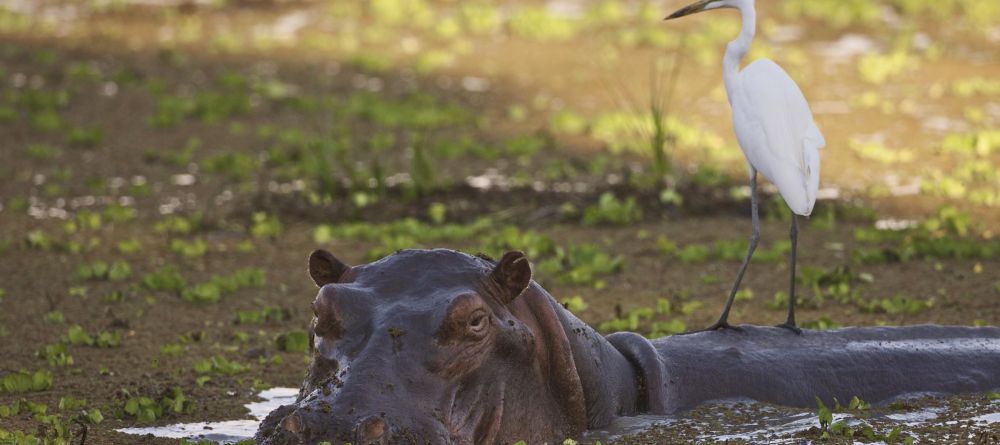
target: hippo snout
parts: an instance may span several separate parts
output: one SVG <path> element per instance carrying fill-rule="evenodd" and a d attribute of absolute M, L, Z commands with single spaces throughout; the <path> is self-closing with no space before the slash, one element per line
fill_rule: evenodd
<path fill-rule="evenodd" d="M 350 441 L 357 445 L 387 445 L 387 423 L 381 416 L 370 416 L 357 422 L 353 432 L 353 440 Z M 285 417 L 280 423 L 280 428 L 284 430 L 282 433 L 284 436 L 293 437 L 300 441 L 308 440 L 307 435 L 307 426 L 304 422 L 303 417 L 297 410 Z"/>
<path fill-rule="evenodd" d="M 293 405 L 286 405 L 274 411 L 262 422 L 255 438 L 258 443 L 268 445 L 293 445 L 326 442 L 333 444 L 374 445 L 403 444 L 451 444 L 444 426 L 432 421 L 425 423 L 414 423 L 412 418 L 407 419 L 410 423 L 395 421 L 385 413 L 368 413 L 362 414 L 352 413 L 353 409 L 338 409 L 325 401 L 313 402 L 301 401 Z"/>

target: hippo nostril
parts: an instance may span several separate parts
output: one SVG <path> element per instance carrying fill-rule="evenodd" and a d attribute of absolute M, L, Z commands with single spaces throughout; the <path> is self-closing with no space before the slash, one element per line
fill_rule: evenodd
<path fill-rule="evenodd" d="M 283 429 L 294 434 L 298 434 L 302 431 L 303 423 L 301 418 L 297 413 L 292 413 L 283 419 L 280 424 Z"/>
<path fill-rule="evenodd" d="M 371 416 L 359 422 L 356 428 L 356 434 L 358 445 L 367 445 L 377 443 L 382 443 L 386 432 L 386 423 L 381 417 L 375 416 Z"/>

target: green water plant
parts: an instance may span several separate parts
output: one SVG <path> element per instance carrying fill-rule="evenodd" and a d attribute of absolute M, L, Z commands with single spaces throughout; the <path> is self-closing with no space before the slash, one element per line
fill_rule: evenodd
<path fill-rule="evenodd" d="M 17 393 L 45 391 L 51 387 L 53 383 L 53 376 L 51 372 L 43 370 L 32 372 L 24 370 L 21 370 L 4 375 L 0 380 L 0 388 L 4 392 L 10 394 Z"/>
<path fill-rule="evenodd" d="M 597 225 L 601 224 L 616 225 L 625 225 L 633 223 L 639 220 L 642 216 L 641 210 L 638 206 L 634 197 L 628 197 L 623 200 L 619 199 L 611 192 L 605 192 L 600 197 L 596 204 L 586 207 L 584 210 L 582 222 L 586 225 Z"/>
<path fill-rule="evenodd" d="M 130 417 L 134 418 L 141 423 L 150 423 L 173 414 L 191 413 L 195 407 L 195 403 L 186 396 L 180 387 L 172 387 L 157 397 L 134 394 L 127 390 L 122 390 L 120 397 L 124 400 L 116 410 L 120 418 Z"/>

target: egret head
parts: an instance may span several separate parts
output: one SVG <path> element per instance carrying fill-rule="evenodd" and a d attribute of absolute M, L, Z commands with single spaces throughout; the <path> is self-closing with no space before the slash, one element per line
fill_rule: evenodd
<path fill-rule="evenodd" d="M 727 8 L 740 8 L 743 3 L 752 3 L 752 0 L 699 0 L 699 1 L 682 8 L 665 18 L 665 20 L 669 20 L 708 10 Z"/>

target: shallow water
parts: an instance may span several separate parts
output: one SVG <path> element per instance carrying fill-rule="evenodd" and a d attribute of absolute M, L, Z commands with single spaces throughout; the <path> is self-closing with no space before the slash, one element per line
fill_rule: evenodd
<path fill-rule="evenodd" d="M 580 441 L 584 443 L 609 443 L 627 436 L 684 422 L 695 422 L 695 428 L 705 431 L 699 438 L 707 442 L 721 442 L 740 440 L 755 443 L 763 441 L 769 443 L 794 443 L 801 440 L 800 433 L 818 426 L 818 418 L 814 412 L 791 409 L 777 408 L 747 399 L 718 401 L 711 404 L 725 409 L 716 410 L 746 414 L 744 422 L 730 421 L 728 425 L 710 427 L 701 421 L 682 416 L 666 416 L 644 415 L 618 418 L 606 428 L 588 431 Z M 247 404 L 251 419 L 180 424 L 159 427 L 125 428 L 117 431 L 129 434 L 140 435 L 151 434 L 158 437 L 199 440 L 210 440 L 220 443 L 232 443 L 253 437 L 261 420 L 272 410 L 282 405 L 294 402 L 298 392 L 296 388 L 272 388 L 258 394 L 264 401 Z M 945 408 L 929 407 L 908 412 L 877 415 L 867 419 L 844 413 L 834 413 L 834 422 L 843 420 L 853 427 L 863 424 L 871 425 L 871 421 L 890 422 L 890 427 L 899 426 L 910 428 L 937 423 Z M 962 420 L 949 421 L 944 424 L 962 423 L 969 421 L 979 426 L 992 425 L 1000 426 L 1000 403 L 992 403 L 989 408 L 996 408 L 996 412 L 984 414 Z M 717 434 L 712 431 L 725 430 L 727 434 Z M 726 422 L 720 415 L 720 421 Z"/>
<path fill-rule="evenodd" d="M 631 434 L 636 434 L 650 429 L 657 426 L 666 426 L 676 422 L 679 418 L 666 416 L 648 415 L 638 415 L 640 416 L 623 417 L 619 417 L 606 427 L 598 430 L 590 430 L 585 433 L 583 439 L 584 443 L 597 442 L 605 443 Z"/>
<path fill-rule="evenodd" d="M 140 435 L 151 434 L 158 437 L 172 438 L 179 439 L 184 438 L 196 440 L 210 440 L 220 443 L 230 443 L 252 438 L 259 424 L 268 413 L 282 405 L 293 403 L 298 393 L 298 388 L 287 388 L 279 387 L 263 391 L 258 395 L 265 400 L 259 402 L 255 402 L 245 405 L 250 412 L 251 419 L 235 420 L 216 422 L 204 422 L 179 424 L 157 427 L 124 428 L 117 431 L 129 434 Z"/>

